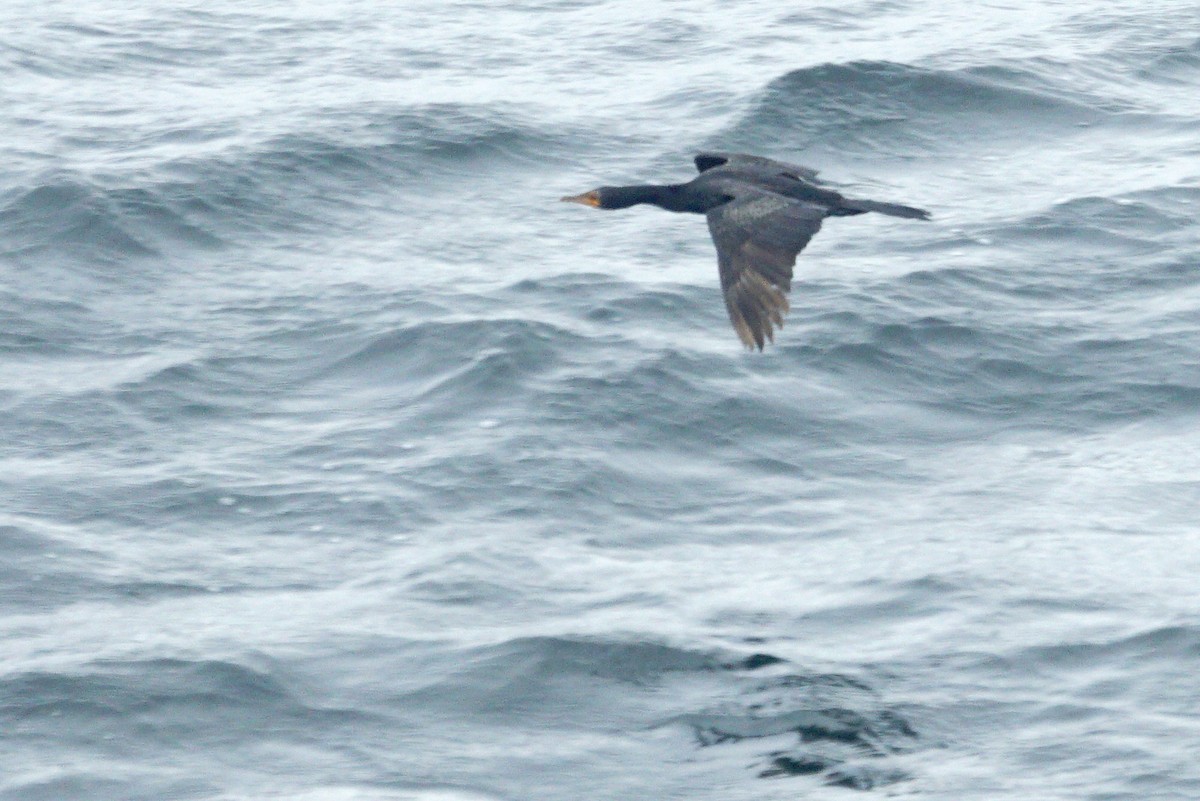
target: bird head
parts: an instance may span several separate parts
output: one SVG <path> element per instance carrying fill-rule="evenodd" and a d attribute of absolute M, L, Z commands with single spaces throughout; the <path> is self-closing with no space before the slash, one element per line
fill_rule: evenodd
<path fill-rule="evenodd" d="M 669 187 L 649 185 L 637 185 L 633 186 L 604 186 L 580 195 L 563 197 L 561 201 L 578 203 L 595 208 L 606 209 L 623 209 L 642 203 L 662 205 L 664 193 Z"/>
<path fill-rule="evenodd" d="M 582 194 L 574 196 L 565 196 L 561 198 L 561 202 L 572 202 L 596 208 L 604 208 L 603 197 L 603 188 L 587 191 Z"/>

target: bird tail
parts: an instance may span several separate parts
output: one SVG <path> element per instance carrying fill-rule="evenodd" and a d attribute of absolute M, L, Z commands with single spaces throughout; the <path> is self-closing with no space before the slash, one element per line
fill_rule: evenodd
<path fill-rule="evenodd" d="M 899 204 L 866 200 L 856 200 L 846 198 L 841 205 L 853 213 L 876 212 L 895 217 L 914 219 L 928 220 L 932 217 L 929 212 L 925 210 Z"/>

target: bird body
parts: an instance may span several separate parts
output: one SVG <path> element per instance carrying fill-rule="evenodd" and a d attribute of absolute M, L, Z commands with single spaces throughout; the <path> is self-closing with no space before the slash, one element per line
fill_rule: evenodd
<path fill-rule="evenodd" d="M 747 154 L 703 153 L 694 157 L 699 176 L 685 184 L 604 187 L 561 200 L 607 209 L 619 209 L 641 204 L 655 205 L 669 211 L 705 214 L 717 252 L 722 289 L 732 325 L 746 347 L 762 350 L 766 341 L 773 341 L 774 329 L 782 327 L 796 256 L 820 228 L 823 219 L 830 216 L 848 216 L 871 212 L 912 219 L 929 220 L 928 211 L 898 204 L 848 198 L 818 181 L 816 170 Z"/>

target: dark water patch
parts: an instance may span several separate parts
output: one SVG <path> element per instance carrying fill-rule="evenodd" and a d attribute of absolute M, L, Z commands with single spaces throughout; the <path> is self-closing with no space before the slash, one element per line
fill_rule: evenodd
<path fill-rule="evenodd" d="M 711 711 L 681 715 L 673 721 L 690 727 L 700 749 L 725 746 L 750 747 L 758 756 L 752 768 L 759 778 L 820 777 L 825 784 L 864 790 L 909 779 L 908 773 L 887 764 L 890 757 L 921 748 L 921 737 L 902 714 L 883 703 L 874 689 L 857 678 L 834 674 L 787 674 L 741 687 L 736 698 Z"/>
<path fill-rule="evenodd" d="M 766 653 L 755 653 L 743 659 L 728 664 L 727 666 L 734 669 L 757 670 L 766 667 L 785 664 L 786 660 L 780 658 Z"/>
<path fill-rule="evenodd" d="M 564 689 L 554 689 L 563 678 L 585 679 L 586 694 L 607 697 L 612 684 L 627 686 L 626 692 L 650 692 L 670 696 L 675 683 L 687 684 L 698 678 L 718 686 L 736 686 L 747 700 L 745 706 L 756 714 L 789 704 L 782 696 L 820 698 L 822 705 L 834 696 L 874 694 L 873 688 L 855 677 L 830 674 L 795 674 L 788 672 L 789 661 L 763 651 L 747 654 L 718 650 L 685 648 L 655 642 L 569 637 L 533 637 L 514 640 L 481 650 L 459 673 L 469 686 L 478 680 L 499 698 L 513 698 L 514 682 L 525 688 L 518 695 L 537 694 L 539 687 L 555 696 Z M 861 716 L 847 710 L 822 709 L 795 713 L 783 726 L 771 721 L 759 726 L 752 717 L 742 721 L 729 718 L 728 731 L 707 728 L 715 739 L 767 736 L 777 729 L 814 740 L 827 739 L 853 744 L 873 752 L 882 747 L 870 738 L 878 737 Z M 917 737 L 898 716 L 886 711 L 873 725 L 881 731 L 897 731 L 908 737 Z M 691 716 L 683 716 L 675 721 L 694 723 Z M 590 703 L 588 698 L 579 698 L 581 704 Z"/>
<path fill-rule="evenodd" d="M 749 768 L 749 776 L 767 778 L 805 775 L 822 783 L 863 789 L 900 782 L 908 776 L 893 763 L 896 757 L 928 746 L 903 712 L 888 705 L 868 682 L 851 675 L 799 671 L 785 660 L 762 650 L 749 654 L 671 645 L 642 640 L 561 636 L 522 638 L 457 654 L 454 662 L 427 669 L 433 683 L 382 701 L 389 708 L 420 708 L 437 715 L 467 715 L 478 726 L 517 724 L 541 735 L 555 730 L 567 737 L 609 735 L 623 737 L 656 730 L 655 740 L 673 735 L 672 760 L 683 748 L 690 763 L 718 765 L 725 762 L 734 773 Z"/>

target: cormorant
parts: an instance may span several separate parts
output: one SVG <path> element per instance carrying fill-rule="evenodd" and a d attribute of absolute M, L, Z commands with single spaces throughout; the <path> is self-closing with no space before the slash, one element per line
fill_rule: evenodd
<path fill-rule="evenodd" d="M 774 327 L 782 327 L 796 256 L 818 231 L 825 217 L 855 215 L 873 211 L 896 217 L 929 220 L 928 211 L 898 204 L 848 198 L 822 184 L 814 170 L 757 156 L 727 153 L 701 153 L 694 160 L 700 175 L 685 184 L 603 187 L 561 200 L 604 209 L 620 209 L 647 202 L 669 211 L 705 214 L 718 254 L 719 275 L 727 309 L 735 331 L 747 348 L 762 350 L 766 341 L 773 341 Z"/>

